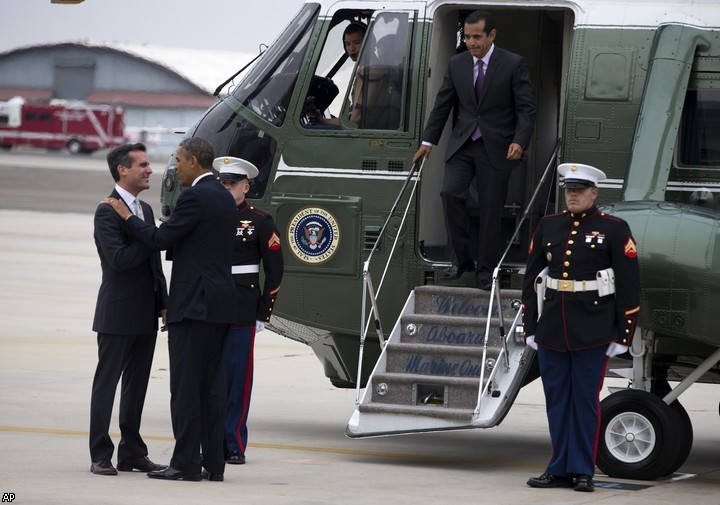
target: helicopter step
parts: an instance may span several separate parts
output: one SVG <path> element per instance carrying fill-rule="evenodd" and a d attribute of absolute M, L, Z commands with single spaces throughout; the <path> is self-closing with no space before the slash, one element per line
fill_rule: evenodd
<path fill-rule="evenodd" d="M 475 289 L 444 286 L 419 286 L 412 292 L 384 348 L 346 430 L 350 438 L 415 432 L 488 427 L 498 425 L 509 409 L 521 385 L 532 357 L 532 350 L 526 347 L 521 336 L 514 335 L 520 307 L 518 290 L 505 290 L 491 300 L 491 293 Z"/>

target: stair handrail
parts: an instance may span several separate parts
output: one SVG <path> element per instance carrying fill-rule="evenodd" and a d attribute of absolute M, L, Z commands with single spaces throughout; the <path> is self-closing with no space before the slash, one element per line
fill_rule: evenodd
<path fill-rule="evenodd" d="M 480 374 L 480 381 L 478 391 L 478 398 L 476 406 L 475 413 L 479 414 L 482 399 L 486 394 L 490 380 L 484 387 L 485 366 L 492 313 L 493 311 L 493 300 L 496 299 L 500 324 L 499 330 L 503 343 L 503 349 L 506 362 L 506 367 L 509 368 L 509 359 L 507 351 L 507 344 L 505 336 L 504 323 L 502 312 L 502 305 L 500 299 L 500 291 L 497 285 L 497 279 L 502 264 L 519 233 L 521 228 L 528 216 L 538 195 L 546 180 L 551 168 L 555 165 L 562 141 L 562 137 L 559 137 L 552 153 L 540 179 L 525 209 L 521 218 L 498 263 L 493 270 L 491 288 L 488 306 L 488 312 L 486 323 L 485 335 L 483 341 L 483 350 Z"/>
<path fill-rule="evenodd" d="M 403 184 L 391 208 L 367 258 L 363 264 L 363 289 L 361 307 L 361 317 L 360 340 L 357 374 L 355 402 L 358 406 L 360 399 L 360 391 L 363 357 L 364 359 L 364 347 L 370 323 L 370 316 L 373 316 L 381 347 L 384 348 L 385 342 L 377 302 L 390 262 L 394 254 L 396 246 L 400 236 L 400 232 L 405 223 L 410 206 L 423 170 L 426 158 L 422 157 L 419 168 L 417 168 L 418 162 L 413 163 Z M 377 249 L 401 200 L 414 177 L 417 170 L 417 174 L 399 228 L 386 262 L 377 291 L 375 292 L 370 275 L 370 266 L 374 253 Z M 366 324 L 367 296 L 369 292 L 371 308 Z"/>
<path fill-rule="evenodd" d="M 509 352 L 507 346 L 507 341 L 515 335 L 515 330 L 518 321 L 522 315 L 522 311 L 519 309 L 513 320 L 511 328 L 507 335 L 503 340 L 503 347 L 500 352 L 498 359 L 489 376 L 486 385 L 482 388 L 482 381 L 480 384 L 482 392 L 482 398 L 486 395 L 491 384 L 497 373 L 499 362 L 502 357 L 505 357 L 506 363 L 508 363 L 507 370 L 509 370 L 509 357 L 508 359 Z M 479 400 L 473 413 L 473 419 L 479 419 L 481 403 Z M 482 368 L 483 369 L 486 367 L 483 359 Z M 482 377 L 482 370 L 481 371 L 481 375 Z"/>

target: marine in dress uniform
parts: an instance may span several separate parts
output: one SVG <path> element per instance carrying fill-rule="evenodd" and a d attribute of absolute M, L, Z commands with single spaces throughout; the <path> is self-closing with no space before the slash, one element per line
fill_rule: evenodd
<path fill-rule="evenodd" d="M 251 163 L 242 159 L 228 156 L 214 159 L 213 167 L 218 170 L 220 180 L 234 196 L 237 207 L 237 227 L 234 246 L 232 271 L 240 309 L 240 321 L 230 329 L 225 348 L 225 366 L 228 400 L 228 412 L 226 421 L 225 440 L 226 462 L 232 464 L 244 464 L 248 435 L 247 424 L 253 380 L 253 351 L 256 332 L 264 330 L 264 323 L 269 322 L 279 289 L 283 273 L 283 262 L 280 235 L 270 214 L 247 203 L 244 198 L 249 188 L 249 180 L 258 176 L 258 169 Z M 261 263 L 265 276 L 265 280 L 261 290 L 259 273 Z"/>
<path fill-rule="evenodd" d="M 599 392 L 603 382 L 608 358 L 626 351 L 631 342 L 639 311 L 640 283 L 636 245 L 626 221 L 599 211 L 595 205 L 598 192 L 596 184 L 606 176 L 598 169 L 584 164 L 564 163 L 557 168 L 563 178 L 567 211 L 544 217 L 533 234 L 523 288 L 523 321 L 527 344 L 537 349 L 552 444 L 552 456 L 544 474 L 527 482 L 532 487 L 573 487 L 578 491 L 594 491 L 593 477 L 600 422 Z M 545 286 L 544 296 L 538 296 L 535 289 Z"/>

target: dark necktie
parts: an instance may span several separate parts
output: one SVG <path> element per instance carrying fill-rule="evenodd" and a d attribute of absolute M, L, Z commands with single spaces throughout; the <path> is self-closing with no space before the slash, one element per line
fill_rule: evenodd
<path fill-rule="evenodd" d="M 483 60 L 477 59 L 476 65 L 478 70 L 474 88 L 476 97 L 478 104 L 479 104 L 484 79 L 483 64 Z M 471 136 L 472 140 L 474 141 L 481 137 L 481 132 L 479 127 L 476 127 Z"/>

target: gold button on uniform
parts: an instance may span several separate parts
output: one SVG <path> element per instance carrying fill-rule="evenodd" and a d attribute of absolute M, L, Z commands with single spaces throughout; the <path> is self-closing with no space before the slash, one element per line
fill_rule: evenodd
<path fill-rule="evenodd" d="M 577 230 L 573 230 L 571 233 L 572 235 L 576 235 L 577 234 Z"/>
<path fill-rule="evenodd" d="M 578 227 L 580 223 L 577 221 L 576 220 L 573 224 L 573 226 L 577 227 L 577 225 Z"/>
<path fill-rule="evenodd" d="M 570 266 L 570 262 L 569 261 L 565 261 L 564 264 L 565 267 L 569 267 Z"/>
<path fill-rule="evenodd" d="M 563 278 L 567 278 L 568 277 L 568 273 L 567 272 L 563 272 L 562 276 Z"/>
<path fill-rule="evenodd" d="M 572 251 L 571 250 L 567 250 L 566 252 L 566 256 L 567 254 L 568 256 L 572 254 Z"/>
<path fill-rule="evenodd" d="M 572 240 L 570 240 L 569 239 L 568 244 L 573 245 L 574 243 L 574 241 Z"/>

